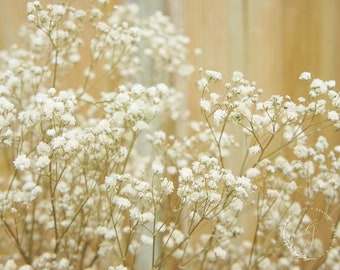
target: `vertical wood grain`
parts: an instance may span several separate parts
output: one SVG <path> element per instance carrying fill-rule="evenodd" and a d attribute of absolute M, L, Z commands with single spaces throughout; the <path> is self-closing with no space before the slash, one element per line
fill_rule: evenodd
<path fill-rule="evenodd" d="M 246 68 L 245 73 L 248 78 L 256 81 L 258 86 L 264 88 L 264 96 L 267 98 L 272 95 L 273 91 L 282 91 L 283 81 L 282 75 L 284 58 L 282 53 L 283 47 L 282 14 L 283 4 L 282 0 L 270 1 L 272 0 L 255 1 L 247 0 L 245 6 L 246 12 L 244 13 L 247 23 L 245 26 L 247 30 L 247 47 Z"/>
<path fill-rule="evenodd" d="M 185 18 L 184 22 L 186 34 L 192 38 L 191 48 L 200 47 L 203 51 L 201 58 L 192 57 L 192 61 L 196 66 L 211 69 L 215 69 L 223 73 L 228 80 L 233 70 L 243 71 L 248 79 L 256 81 L 258 86 L 264 89 L 264 99 L 274 94 L 290 95 L 295 100 L 300 96 L 307 96 L 310 82 L 297 80 L 303 71 L 310 71 L 313 77 L 326 80 L 335 79 L 340 85 L 340 0 L 228 0 L 223 1 L 187 0 L 185 4 Z M 198 76 L 194 77 L 191 82 L 188 97 L 190 101 L 189 107 L 194 115 L 199 115 L 199 109 L 197 105 L 198 98 L 194 88 L 194 83 Z M 340 143 L 339 137 L 332 132 L 330 139 L 335 143 Z"/>

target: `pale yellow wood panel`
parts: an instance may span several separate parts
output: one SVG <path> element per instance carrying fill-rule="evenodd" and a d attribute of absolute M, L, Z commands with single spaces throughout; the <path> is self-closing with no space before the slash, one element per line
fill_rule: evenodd
<path fill-rule="evenodd" d="M 321 72 L 320 76 L 326 79 L 336 79 L 339 86 L 340 82 L 340 0 L 328 0 L 322 5 L 321 16 L 321 55 Z"/>
<path fill-rule="evenodd" d="M 279 0 L 272 1 L 270 0 L 263 0 L 261 1 L 244 1 L 245 7 L 244 20 L 248 23 L 245 25 L 246 29 L 246 44 L 247 48 L 246 55 L 246 67 L 245 72 L 249 78 L 256 81 L 258 86 L 264 88 L 264 97 L 268 98 L 270 96 L 275 92 L 280 91 L 282 94 L 283 78 L 282 74 L 283 70 L 283 64 L 284 58 L 282 53 L 283 49 L 283 27 L 282 23 L 283 17 L 283 1 Z"/>
<path fill-rule="evenodd" d="M 248 79 L 256 81 L 258 86 L 264 88 L 266 98 L 273 94 L 288 94 L 295 99 L 300 96 L 307 96 L 309 89 L 309 82 L 299 81 L 299 75 L 304 71 L 310 71 L 313 77 L 328 80 L 333 79 L 340 83 L 340 1 L 336 0 L 223 0 L 208 1 L 202 0 L 187 0 L 185 4 L 185 18 L 183 23 L 187 35 L 192 38 L 191 48 L 200 47 L 204 51 L 199 59 L 192 58 L 194 65 L 221 71 L 227 79 L 233 70 L 239 70 L 245 73 Z M 198 99 L 194 90 L 194 81 L 198 78 L 194 76 L 189 95 L 190 107 L 194 115 L 200 115 L 196 104 Z"/>
<path fill-rule="evenodd" d="M 16 0 L 10 1 L 12 0 L 0 0 L 0 50 L 8 48 L 14 43 L 18 42 L 18 33 L 21 25 L 25 22 L 26 18 L 26 1 Z"/>
<path fill-rule="evenodd" d="M 302 71 L 310 71 L 314 76 L 318 76 L 320 73 L 320 61 L 321 29 L 321 1 L 315 0 L 317 1 L 302 0 L 298 1 L 290 0 L 286 0 L 284 7 L 284 19 L 283 23 L 284 29 L 284 72 L 283 76 L 284 80 L 284 86 L 292 97 L 296 97 L 307 94 L 308 90 L 303 82 L 297 82 L 297 79 Z"/>

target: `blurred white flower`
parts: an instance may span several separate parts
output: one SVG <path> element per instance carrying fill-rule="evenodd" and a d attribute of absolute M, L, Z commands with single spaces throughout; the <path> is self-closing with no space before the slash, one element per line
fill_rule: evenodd
<path fill-rule="evenodd" d="M 25 154 L 22 154 L 17 156 L 13 163 L 16 169 L 19 170 L 24 170 L 30 168 L 30 160 L 27 158 Z"/>
<path fill-rule="evenodd" d="M 309 72 L 305 72 L 301 73 L 301 74 L 299 78 L 301 80 L 306 80 L 306 81 L 311 79 L 311 73 Z"/>

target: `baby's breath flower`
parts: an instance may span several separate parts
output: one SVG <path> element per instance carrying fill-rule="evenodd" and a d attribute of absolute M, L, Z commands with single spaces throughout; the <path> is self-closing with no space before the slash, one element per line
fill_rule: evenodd
<path fill-rule="evenodd" d="M 306 81 L 311 79 L 311 73 L 309 72 L 305 72 L 301 73 L 301 74 L 299 78 L 301 80 L 306 80 Z"/>
<path fill-rule="evenodd" d="M 242 200 L 238 198 L 234 199 L 230 204 L 231 209 L 233 209 L 235 211 L 241 211 L 243 209 L 244 205 Z"/>
<path fill-rule="evenodd" d="M 33 270 L 32 266 L 31 266 L 27 264 L 26 265 L 20 266 L 19 270 Z"/>
<path fill-rule="evenodd" d="M 260 145 L 256 145 L 249 147 L 248 151 L 250 155 L 255 155 L 261 152 L 261 148 Z"/>
<path fill-rule="evenodd" d="M 205 72 L 208 78 L 212 80 L 217 81 L 222 80 L 222 74 L 219 72 L 212 70 L 206 70 L 206 72 Z"/>
<path fill-rule="evenodd" d="M 255 168 L 249 168 L 246 172 L 246 177 L 251 178 L 255 178 L 261 174 L 259 173 L 261 173 L 259 169 Z"/>
<path fill-rule="evenodd" d="M 211 104 L 208 100 L 204 99 L 201 99 L 200 102 L 200 107 L 205 111 L 209 113 L 211 109 Z"/>
<path fill-rule="evenodd" d="M 106 270 L 128 270 L 128 268 L 122 265 L 117 265 L 119 266 L 114 266 L 116 267 L 112 266 L 108 267 L 108 269 Z"/>
<path fill-rule="evenodd" d="M 328 147 L 329 143 L 328 145 L 327 139 L 323 136 L 319 136 L 317 140 L 317 142 L 315 146 L 317 151 L 320 153 L 325 151 Z"/>
<path fill-rule="evenodd" d="M 192 181 L 193 175 L 192 171 L 191 169 L 186 167 L 187 168 L 183 168 L 179 171 L 180 175 L 179 180 L 182 181 L 186 181 L 184 182 L 191 181 Z"/>
<path fill-rule="evenodd" d="M 340 119 L 339 114 L 335 111 L 329 111 L 328 114 L 328 120 L 333 121 L 338 121 Z"/>
<path fill-rule="evenodd" d="M 66 140 L 63 136 L 59 136 L 54 138 L 53 139 L 51 143 L 52 147 L 52 149 L 56 149 L 62 147 L 66 144 Z"/>
<path fill-rule="evenodd" d="M 144 212 L 146 213 L 142 213 L 141 216 L 141 221 L 144 223 L 148 223 L 153 222 L 155 217 L 154 216 L 151 212 Z"/>
<path fill-rule="evenodd" d="M 323 81 L 320 79 L 313 79 L 313 80 L 310 85 L 311 89 L 317 89 L 319 90 L 321 94 L 323 94 L 327 93 L 328 87 L 327 89 L 327 84 Z"/>
<path fill-rule="evenodd" d="M 64 6 L 60 5 L 48 5 L 47 8 L 51 10 L 52 16 L 60 16 L 60 18 L 63 14 L 64 15 L 66 10 Z"/>
<path fill-rule="evenodd" d="M 17 269 L 17 265 L 13 259 L 9 259 L 9 261 L 8 259 L 4 267 L 4 270 L 15 270 Z"/>
<path fill-rule="evenodd" d="M 293 152 L 297 157 L 301 159 L 302 158 L 307 158 L 309 154 L 308 148 L 304 145 L 302 144 L 297 144 L 294 148 Z"/>
<path fill-rule="evenodd" d="M 118 196 L 115 196 L 113 200 L 113 204 L 115 204 L 119 209 L 124 210 L 125 210 L 131 207 L 131 202 L 126 198 Z"/>
<path fill-rule="evenodd" d="M 149 128 L 149 126 L 145 121 L 139 120 L 138 120 L 135 125 L 134 125 L 132 129 L 136 132 L 137 132 L 137 133 L 147 129 Z"/>
<path fill-rule="evenodd" d="M 111 1 L 109 0 L 98 0 L 98 3 L 102 5 L 105 5 L 109 3 Z"/>
<path fill-rule="evenodd" d="M 35 164 L 36 167 L 39 168 L 44 168 L 50 164 L 50 158 L 47 156 L 42 156 L 40 157 L 39 157 Z"/>
<path fill-rule="evenodd" d="M 153 162 L 152 166 L 152 170 L 155 175 L 159 175 L 163 173 L 164 169 L 164 165 L 158 160 L 154 161 L 156 162 Z"/>
<path fill-rule="evenodd" d="M 219 258 L 223 260 L 225 260 L 227 258 L 227 254 L 226 250 L 218 246 L 219 247 L 215 247 L 214 250 L 215 255 Z"/>
<path fill-rule="evenodd" d="M 232 80 L 233 82 L 237 82 L 241 81 L 244 77 L 244 74 L 242 72 L 238 71 L 234 71 L 232 76 Z"/>
<path fill-rule="evenodd" d="M 330 80 L 326 82 L 328 89 L 330 89 L 330 90 L 335 88 L 336 84 L 336 81 L 332 80 Z"/>
<path fill-rule="evenodd" d="M 166 195 L 168 195 L 172 194 L 174 190 L 174 186 L 173 182 L 169 181 L 167 178 L 163 178 L 161 182 L 161 186 Z"/>
<path fill-rule="evenodd" d="M 201 79 L 197 81 L 197 87 L 199 91 L 201 91 L 205 90 L 208 85 L 208 80 L 204 77 L 202 78 Z"/>
<path fill-rule="evenodd" d="M 217 109 L 214 113 L 214 122 L 217 126 L 223 123 L 225 120 L 227 116 L 227 111 L 221 109 Z"/>
<path fill-rule="evenodd" d="M 24 170 L 30 168 L 30 160 L 27 158 L 25 154 L 22 154 L 17 156 L 13 163 L 16 169 L 19 170 Z"/>
<path fill-rule="evenodd" d="M 40 142 L 37 146 L 37 150 L 38 154 L 43 155 L 49 155 L 51 151 L 51 149 L 50 145 L 44 142 Z"/>
<path fill-rule="evenodd" d="M 220 95 L 216 93 L 211 93 L 210 96 L 210 101 L 213 105 L 217 105 L 218 104 L 218 100 L 220 97 Z"/>

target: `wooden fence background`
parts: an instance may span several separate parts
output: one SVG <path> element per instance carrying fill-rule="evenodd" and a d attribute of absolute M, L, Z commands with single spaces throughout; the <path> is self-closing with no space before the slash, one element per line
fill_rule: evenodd
<path fill-rule="evenodd" d="M 311 71 L 312 75 L 326 80 L 333 79 L 340 83 L 340 0 L 334 0 L 193 0 L 134 0 L 139 3 L 144 14 L 151 14 L 154 10 L 159 9 L 171 16 L 173 20 L 191 39 L 191 49 L 198 47 L 204 51 L 200 57 L 192 57 L 191 61 L 197 66 L 221 71 L 228 78 L 234 70 L 240 70 L 251 80 L 255 81 L 270 95 L 274 92 L 286 93 L 294 97 L 304 94 L 307 88 L 297 79 L 302 71 Z M 20 0 L 0 0 L 0 49 L 8 48 L 11 44 L 17 41 L 18 29 L 25 20 L 26 1 Z M 84 1 L 76 1 L 80 5 L 85 5 L 90 0 Z M 52 3 L 58 1 L 48 0 L 43 0 L 42 3 Z"/>
<path fill-rule="evenodd" d="M 258 86 L 264 89 L 264 97 L 268 98 L 273 94 L 287 94 L 295 99 L 308 93 L 308 83 L 298 80 L 300 74 L 304 71 L 310 71 L 313 77 L 325 80 L 335 79 L 340 85 L 340 0 L 198 0 L 164 0 L 160 1 L 148 0 L 136 0 L 141 6 L 144 14 L 150 14 L 157 9 L 161 9 L 170 16 L 180 29 L 191 38 L 191 49 L 202 48 L 202 55 L 198 57 L 191 55 L 191 62 L 197 67 L 217 70 L 223 73 L 225 78 L 229 78 L 234 70 L 242 71 L 248 79 L 256 81 Z M 194 75 L 187 91 L 188 104 L 194 115 L 198 113 L 197 100 L 194 89 L 195 77 Z M 340 143 L 340 139 L 334 135 L 331 139 L 332 143 Z"/>

